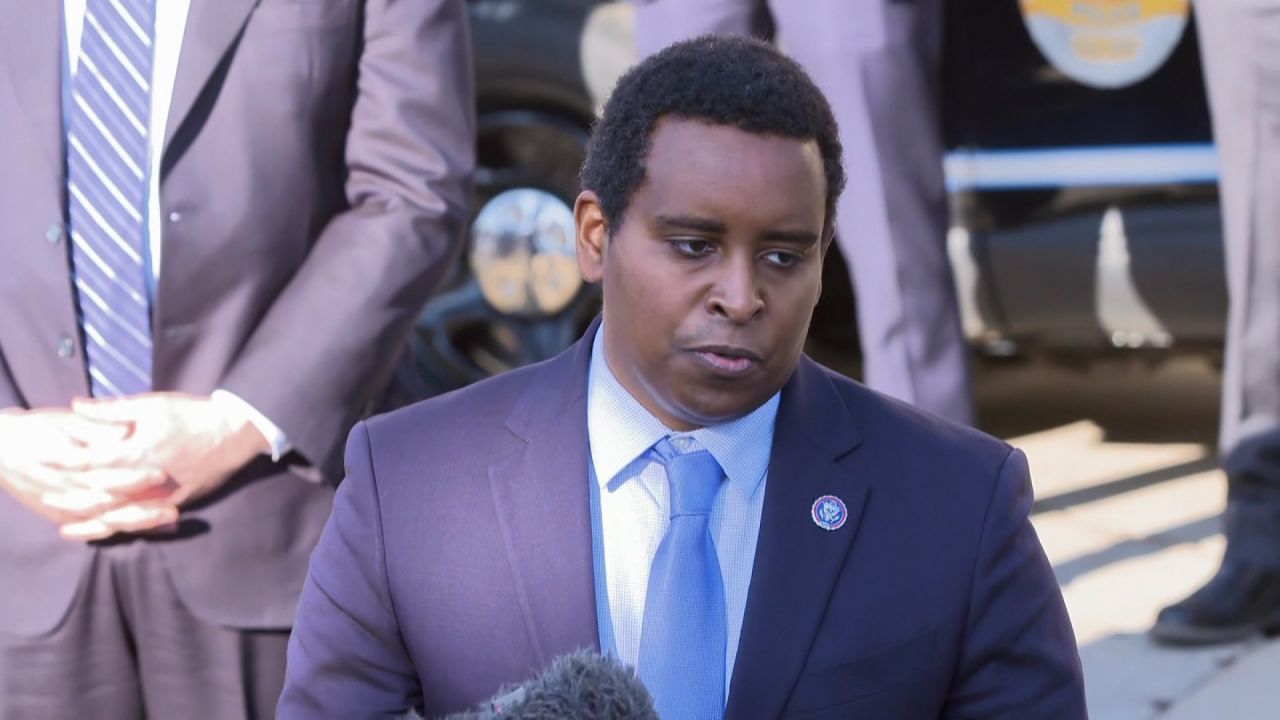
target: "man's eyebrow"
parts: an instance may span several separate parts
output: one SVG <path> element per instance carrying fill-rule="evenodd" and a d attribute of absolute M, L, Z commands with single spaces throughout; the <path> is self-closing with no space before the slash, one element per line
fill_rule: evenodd
<path fill-rule="evenodd" d="M 656 219 L 657 224 L 664 229 L 688 230 L 713 234 L 723 234 L 727 232 L 727 226 L 722 222 L 702 217 L 683 215 L 658 215 Z M 776 229 L 766 231 L 760 235 L 761 240 L 804 246 L 818 245 L 820 237 L 818 233 L 801 230 L 792 230 Z"/>
<path fill-rule="evenodd" d="M 667 229 L 689 230 L 717 234 L 723 234 L 727 231 L 727 227 L 724 223 L 710 219 L 683 215 L 658 215 L 656 219 L 657 224 Z"/>
<path fill-rule="evenodd" d="M 761 234 L 761 239 L 770 242 L 777 242 L 805 246 L 818 245 L 820 237 L 818 233 L 801 230 L 768 230 Z"/>

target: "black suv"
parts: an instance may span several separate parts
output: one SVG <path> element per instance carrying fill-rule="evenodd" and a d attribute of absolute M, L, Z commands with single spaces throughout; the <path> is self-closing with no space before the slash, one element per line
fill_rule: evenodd
<path fill-rule="evenodd" d="M 1004 358 L 1039 350 L 1057 358 L 1085 359 L 1120 351 L 1161 358 L 1173 351 L 1216 353 L 1224 337 L 1225 293 L 1214 158 L 1194 30 L 1185 0 L 992 0 L 947 3 L 943 98 L 953 221 L 948 239 L 966 333 L 981 355 Z M 572 342 L 599 309 L 598 291 L 581 283 L 576 271 L 571 205 L 593 113 L 618 75 L 634 60 L 630 9 L 625 3 L 594 0 L 471 0 L 479 117 L 477 189 L 469 245 L 451 279 L 424 310 L 410 346 L 416 365 L 413 395 L 427 396 L 554 354 Z M 810 343 L 824 355 L 858 353 L 852 293 L 843 259 L 831 253 Z"/>

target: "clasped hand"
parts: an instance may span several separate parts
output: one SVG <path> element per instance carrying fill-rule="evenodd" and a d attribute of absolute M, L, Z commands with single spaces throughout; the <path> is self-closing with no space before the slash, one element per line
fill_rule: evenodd
<path fill-rule="evenodd" d="M 75 401 L 71 408 L 0 412 L 0 484 L 29 509 L 59 525 L 63 538 L 91 541 L 123 532 L 160 531 L 176 526 L 180 507 L 216 489 L 257 454 L 267 449 L 267 441 L 255 427 L 206 397 L 172 393 L 151 393 L 122 398 Z"/>

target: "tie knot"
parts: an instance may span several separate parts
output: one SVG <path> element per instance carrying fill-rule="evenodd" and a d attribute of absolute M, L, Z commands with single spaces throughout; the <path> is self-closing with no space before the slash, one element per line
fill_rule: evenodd
<path fill-rule="evenodd" d="M 682 454 L 667 437 L 655 444 L 654 449 L 655 454 L 664 466 L 671 491 L 671 517 L 683 515 L 709 514 L 723 476 L 722 468 L 709 451 L 702 450 Z"/>

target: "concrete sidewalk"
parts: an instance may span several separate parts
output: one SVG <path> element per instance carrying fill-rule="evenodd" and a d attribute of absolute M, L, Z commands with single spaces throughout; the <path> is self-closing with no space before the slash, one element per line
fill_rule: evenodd
<path fill-rule="evenodd" d="M 1257 641 L 1205 649 L 1172 649 L 1154 645 L 1145 634 L 1160 608 L 1199 587 L 1217 568 L 1223 547 L 1218 518 L 1225 503 L 1225 484 L 1210 451 L 1216 416 L 1216 376 L 1195 367 L 1161 371 L 1158 378 L 1121 378 L 1118 385 L 1097 384 L 1090 376 L 1037 376 L 1033 383 L 1053 385 L 1051 397 L 1004 377 L 988 379 L 980 407 L 989 427 L 1038 402 L 1034 423 L 1016 423 L 1000 433 L 1028 453 L 1038 498 L 1032 516 L 1060 581 L 1076 631 L 1084 664 L 1091 717 L 1095 720 L 1243 720 L 1280 718 L 1280 642 Z M 1123 422 L 1090 419 L 1091 409 L 1109 405 L 1134 415 Z M 1174 414 L 1187 412 L 1181 426 Z M 1155 401 L 1134 394 L 1154 393 Z M 1016 434 L 1038 424 L 1042 429 Z"/>

